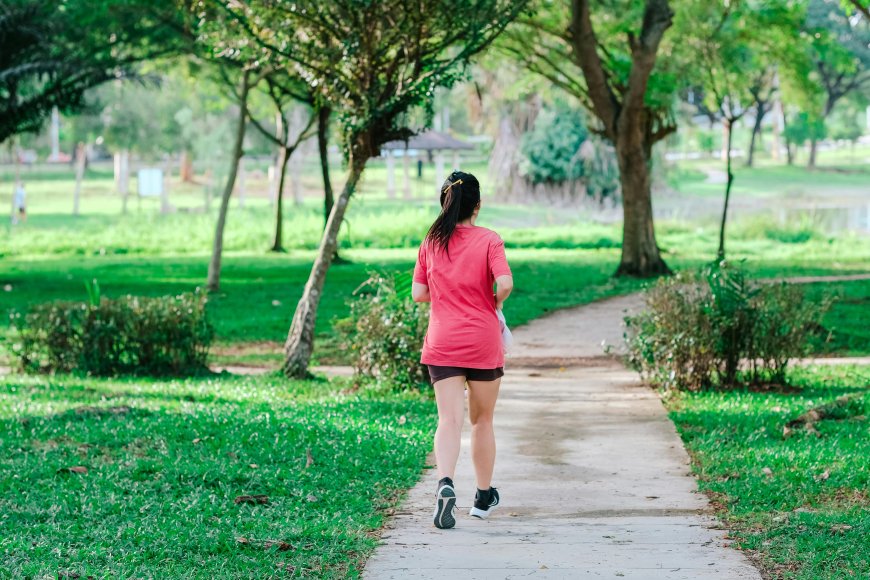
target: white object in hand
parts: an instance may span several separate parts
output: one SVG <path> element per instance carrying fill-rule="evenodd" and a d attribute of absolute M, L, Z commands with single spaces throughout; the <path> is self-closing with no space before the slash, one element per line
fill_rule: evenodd
<path fill-rule="evenodd" d="M 508 352 L 513 342 L 513 338 L 511 332 L 508 327 L 502 310 L 497 308 L 497 314 L 500 325 L 501 332 L 503 348 L 505 352 Z"/>

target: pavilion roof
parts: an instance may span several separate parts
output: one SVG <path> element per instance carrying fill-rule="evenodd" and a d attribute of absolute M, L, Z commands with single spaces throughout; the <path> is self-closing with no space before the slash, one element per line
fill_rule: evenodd
<path fill-rule="evenodd" d="M 455 150 L 474 149 L 473 145 L 457 139 L 446 133 L 430 130 L 411 137 L 407 141 L 391 141 L 383 145 L 381 149 L 388 150 L 402 150 L 406 149 L 421 150 Z"/>

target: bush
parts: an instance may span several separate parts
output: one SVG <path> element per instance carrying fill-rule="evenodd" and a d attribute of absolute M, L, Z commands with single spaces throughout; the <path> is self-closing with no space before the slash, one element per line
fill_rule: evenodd
<path fill-rule="evenodd" d="M 544 109 L 538 116 L 531 131 L 522 136 L 520 148 L 522 156 L 520 163 L 520 173 L 528 178 L 533 183 L 559 183 L 583 178 L 584 163 L 579 154 L 581 146 L 588 136 L 585 118 L 581 110 L 563 105 L 558 105 L 554 110 Z"/>
<path fill-rule="evenodd" d="M 646 292 L 646 311 L 626 319 L 626 338 L 630 360 L 653 385 L 668 388 L 696 390 L 717 386 L 733 387 L 743 380 L 754 383 L 766 380 L 782 382 L 789 360 L 809 354 L 809 335 L 819 329 L 822 317 L 831 304 L 827 297 L 820 303 L 810 303 L 799 286 L 783 283 L 759 285 L 751 283 L 739 269 L 723 262 L 710 267 L 700 274 L 679 276 L 661 280 Z"/>
<path fill-rule="evenodd" d="M 19 327 L 20 342 L 14 348 L 24 370 L 30 372 L 80 372 L 97 376 L 109 376 L 122 374 L 143 375 L 179 375 L 205 371 L 209 347 L 214 335 L 213 327 L 207 320 L 205 295 L 200 293 L 151 298 L 127 296 L 115 300 L 94 296 L 90 288 L 91 300 L 87 302 L 61 302 L 36 306 L 23 318 L 20 313 L 13 313 L 13 326 Z"/>
<path fill-rule="evenodd" d="M 415 303 L 411 298 L 411 277 L 408 273 L 385 275 L 374 273 L 355 293 L 358 297 L 350 303 L 350 317 L 336 322 L 336 329 L 349 348 L 353 365 L 357 376 L 394 390 L 404 390 L 428 384 L 426 368 L 419 361 L 428 323 L 428 305 Z"/>

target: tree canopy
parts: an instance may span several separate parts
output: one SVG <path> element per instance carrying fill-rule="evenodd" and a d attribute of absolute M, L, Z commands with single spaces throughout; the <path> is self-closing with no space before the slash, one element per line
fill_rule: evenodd
<path fill-rule="evenodd" d="M 61 3 L 50 0 L 23 0 L 12 2 L 0 0 L 0 143 L 18 133 L 38 130 L 55 106 L 67 114 L 80 110 L 86 103 L 84 95 L 87 90 L 108 80 L 130 76 L 135 63 L 176 53 L 184 43 L 182 14 L 175 6 L 138 0 L 71 0 Z"/>

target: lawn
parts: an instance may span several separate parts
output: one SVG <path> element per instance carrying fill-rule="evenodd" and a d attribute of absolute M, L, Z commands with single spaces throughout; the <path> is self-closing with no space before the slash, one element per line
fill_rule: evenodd
<path fill-rule="evenodd" d="M 870 455 L 870 367 L 840 366 L 791 370 L 788 387 L 761 392 L 741 390 L 732 392 L 668 393 L 665 402 L 691 456 L 701 490 L 707 494 L 737 542 L 765 572 L 765 577 L 813 580 L 851 578 L 865 578 L 870 566 L 870 472 L 867 459 Z M 812 427 L 785 427 L 808 410 L 830 403 L 843 396 L 852 397 L 851 402 L 829 418 L 815 422 Z"/>
<path fill-rule="evenodd" d="M 95 380 L 66 377 L 10 377 L 0 387 L 0 502 L 0 578 L 110 577 L 175 578 L 355 577 L 377 542 L 377 531 L 406 489 L 415 483 L 429 451 L 434 423 L 434 404 L 415 394 L 387 397 L 346 391 L 347 383 L 324 380 L 293 382 L 277 377 L 222 377 L 168 381 L 139 379 Z M 268 499 L 248 499 L 239 497 L 261 495 Z"/>

